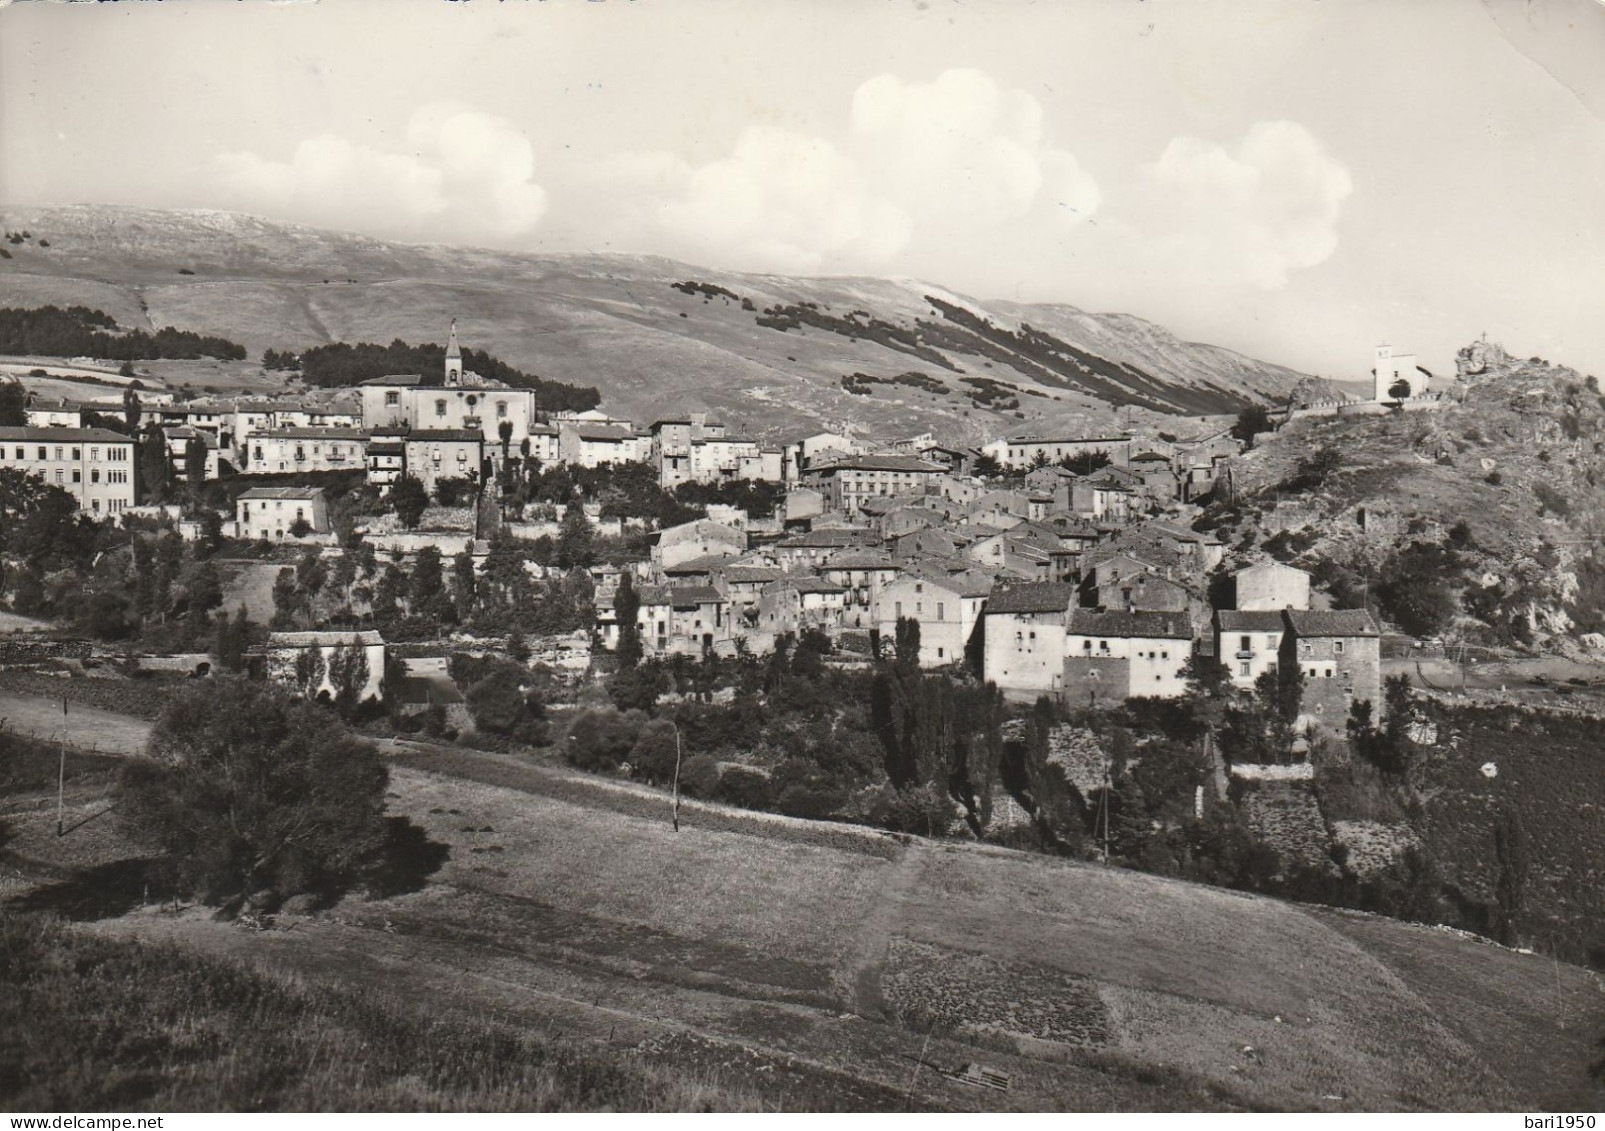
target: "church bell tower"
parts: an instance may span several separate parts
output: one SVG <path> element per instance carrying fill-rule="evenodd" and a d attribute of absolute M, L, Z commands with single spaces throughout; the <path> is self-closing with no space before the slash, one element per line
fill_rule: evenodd
<path fill-rule="evenodd" d="M 457 334 L 455 318 L 451 324 L 449 340 L 445 358 L 445 385 L 449 387 L 456 387 L 462 385 L 463 371 L 463 362 Z"/>

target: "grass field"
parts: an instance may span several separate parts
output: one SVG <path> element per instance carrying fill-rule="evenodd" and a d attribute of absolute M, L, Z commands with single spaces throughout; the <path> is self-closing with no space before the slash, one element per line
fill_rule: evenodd
<path fill-rule="evenodd" d="M 694 1088 L 635 1099 L 644 1106 L 993 1110 L 1459 1110 L 1576 1109 L 1589 1093 L 1589 1047 L 1605 1029 L 1605 994 L 1596 978 L 1576 968 L 1370 917 L 1346 916 L 1098 866 L 687 804 L 676 834 L 661 794 L 506 755 L 393 745 L 390 809 L 417 825 L 421 880 L 395 895 L 351 895 L 327 911 L 261 932 L 214 920 L 203 908 L 172 914 L 151 906 L 77 926 L 111 945 L 135 940 L 169 946 L 288 987 L 330 987 L 406 1005 L 390 1024 L 486 1024 L 569 1048 Z M 393 1090 L 379 1064 L 352 1104 L 497 1107 L 507 1096 L 484 1088 Z M 115 825 L 105 824 L 95 851 L 51 865 L 52 837 L 29 835 L 25 855 L 39 882 L 106 857 Z M 949 1075 L 977 1062 L 1008 1074 L 1007 1092 L 974 1088 Z M 159 1094 L 169 1110 L 217 1103 L 221 1098 L 197 1083 Z M 291 1075 L 278 1102 L 295 1106 L 315 1096 Z"/>

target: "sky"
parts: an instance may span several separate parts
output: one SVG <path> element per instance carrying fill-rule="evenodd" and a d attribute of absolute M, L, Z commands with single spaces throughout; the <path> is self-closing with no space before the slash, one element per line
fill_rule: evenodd
<path fill-rule="evenodd" d="M 975 296 L 1139 314 L 1183 335 L 1340 380 L 1361 378 L 1380 342 L 1451 375 L 1455 349 L 1485 332 L 1511 349 L 1605 375 L 1605 10 L 1598 0 L 1069 0 L 318 0 L 311 2 L 24 3 L 0 9 L 0 201 L 226 209 L 407 241 L 546 251 L 643 252 L 736 271 L 917 277 Z"/>

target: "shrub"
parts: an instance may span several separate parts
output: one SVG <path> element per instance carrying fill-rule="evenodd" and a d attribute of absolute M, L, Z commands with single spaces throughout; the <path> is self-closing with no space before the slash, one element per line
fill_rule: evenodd
<path fill-rule="evenodd" d="M 870 822 L 890 830 L 929 836 L 943 836 L 958 813 L 952 800 L 934 785 L 928 783 L 899 790 L 888 784 L 877 791 L 870 801 L 867 814 Z"/>
<path fill-rule="evenodd" d="M 668 785 L 672 780 L 675 770 L 677 756 L 681 754 L 675 724 L 665 719 L 655 719 L 642 727 L 628 755 L 633 776 L 655 784 Z"/>
<path fill-rule="evenodd" d="M 792 757 L 779 766 L 772 777 L 771 787 L 775 796 L 775 808 L 787 815 L 816 819 L 830 816 L 836 813 L 846 801 L 846 795 L 817 764 L 806 758 Z"/>
<path fill-rule="evenodd" d="M 271 889 L 280 894 L 338 891 L 377 856 L 385 841 L 384 798 L 389 774 L 375 747 L 352 736 L 334 715 L 317 707 L 293 702 L 287 692 L 275 686 L 219 678 L 181 692 L 164 711 L 152 733 L 145 758 L 130 762 L 119 782 L 118 815 L 138 835 L 163 849 L 167 869 L 180 887 L 215 901 Z"/>
<path fill-rule="evenodd" d="M 695 755 L 683 762 L 680 775 L 680 789 L 686 796 L 701 798 L 710 798 L 716 795 L 721 779 L 718 761 L 710 755 L 705 753 Z"/>
<path fill-rule="evenodd" d="M 724 769 L 718 780 L 714 795 L 717 799 L 730 804 L 750 809 L 761 810 L 770 808 L 773 802 L 770 778 L 760 771 L 740 766 L 731 766 Z"/>
<path fill-rule="evenodd" d="M 632 752 L 645 720 L 639 712 L 620 713 L 612 709 L 586 710 L 578 715 L 571 724 L 564 753 L 569 762 L 579 768 L 594 771 L 615 771 L 624 763 Z"/>
<path fill-rule="evenodd" d="M 544 704 L 538 692 L 532 687 L 526 686 L 525 672 L 520 666 L 507 662 L 498 662 L 491 672 L 468 687 L 465 696 L 477 730 L 502 735 L 530 745 L 543 745 L 548 738 Z"/>

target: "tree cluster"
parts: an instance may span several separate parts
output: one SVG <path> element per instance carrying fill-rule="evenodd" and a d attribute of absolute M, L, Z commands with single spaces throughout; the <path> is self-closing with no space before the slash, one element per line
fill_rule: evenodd
<path fill-rule="evenodd" d="M 192 360 L 207 356 L 223 360 L 242 360 L 247 356 L 244 347 L 226 339 L 165 327 L 152 334 L 143 330 L 120 331 L 109 314 L 77 305 L 65 309 L 49 305 L 37 309 L 0 308 L 0 353 L 57 357 L 84 356 L 117 360 L 175 359 Z"/>
<path fill-rule="evenodd" d="M 322 387 L 349 387 L 364 381 L 393 374 L 419 374 L 427 384 L 436 384 L 444 380 L 445 347 L 432 343 L 411 346 L 397 338 L 387 346 L 366 342 L 354 344 L 339 342 L 309 348 L 300 354 L 300 369 L 306 382 Z M 544 411 L 585 411 L 597 406 L 601 399 L 598 389 L 548 380 L 518 370 L 488 354 L 466 349 L 462 351 L 464 368 L 514 388 L 534 390 L 536 407 Z"/>

